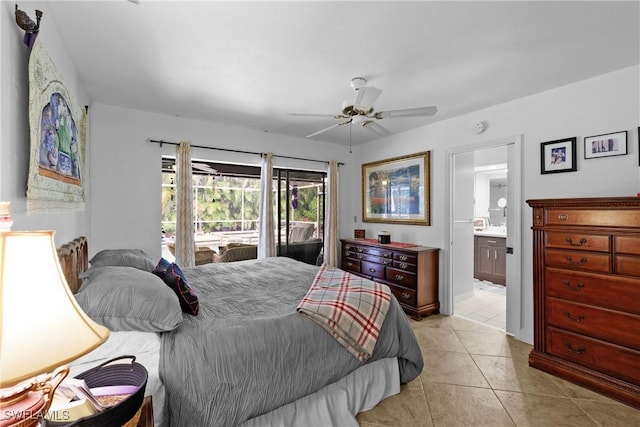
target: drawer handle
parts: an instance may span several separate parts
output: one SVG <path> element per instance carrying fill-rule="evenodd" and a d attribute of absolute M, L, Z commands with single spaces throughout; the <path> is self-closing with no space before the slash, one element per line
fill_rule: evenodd
<path fill-rule="evenodd" d="M 405 292 L 404 292 L 400 295 L 405 299 L 409 299 L 411 295 L 409 293 Z"/>
<path fill-rule="evenodd" d="M 494 240 L 487 240 L 487 243 L 498 243 Z"/>
<path fill-rule="evenodd" d="M 386 253 L 384 253 L 383 256 L 384 258 L 388 258 L 391 257 L 392 254 L 388 252 Z"/>
<path fill-rule="evenodd" d="M 389 260 L 384 260 L 383 263 L 385 266 L 390 264 L 392 262 Z"/>
<path fill-rule="evenodd" d="M 575 350 L 572 346 L 571 343 L 565 341 L 564 343 L 563 341 L 564 346 L 570 351 L 577 354 L 581 354 L 586 351 L 584 347 L 577 347 Z"/>
<path fill-rule="evenodd" d="M 376 272 L 376 269 L 372 268 L 369 268 L 369 272 L 374 273 Z"/>
<path fill-rule="evenodd" d="M 362 253 L 363 251 L 363 249 L 358 247 L 357 249 L 356 247 L 356 251 Z"/>
<path fill-rule="evenodd" d="M 400 263 L 399 266 L 400 268 L 405 269 L 409 266 L 408 265 L 407 263 Z"/>
<path fill-rule="evenodd" d="M 587 261 L 587 259 L 583 257 L 581 257 L 579 261 L 573 261 L 573 259 L 571 256 L 567 256 L 566 259 L 569 263 L 569 264 L 579 266 L 585 264 Z"/>
<path fill-rule="evenodd" d="M 396 274 L 395 277 L 396 280 L 401 281 L 404 279 L 404 276 L 399 274 Z"/>
<path fill-rule="evenodd" d="M 574 243 L 571 237 L 567 237 L 566 239 L 565 237 L 566 242 L 570 244 L 568 245 L 579 247 L 583 246 L 586 242 L 587 244 L 587 239 L 583 238 L 582 237 L 578 243 Z"/>
<path fill-rule="evenodd" d="M 583 288 L 584 286 L 585 285 L 581 282 L 578 282 L 575 287 L 572 287 L 570 281 L 566 280 L 563 280 L 563 284 L 568 288 L 572 290 L 577 291 Z"/>
<path fill-rule="evenodd" d="M 362 254 L 358 254 L 355 256 L 359 259 L 363 259 L 363 255 Z"/>
<path fill-rule="evenodd" d="M 353 263 L 351 262 L 347 262 L 347 266 L 352 267 L 353 265 Z"/>
<path fill-rule="evenodd" d="M 400 255 L 402 256 L 399 256 L 399 260 L 403 261 L 407 261 L 408 259 L 408 257 L 404 255 Z"/>
<path fill-rule="evenodd" d="M 561 221 L 566 221 L 568 218 L 568 214 L 564 213 L 562 213 L 558 215 L 558 219 Z"/>
<path fill-rule="evenodd" d="M 346 251 L 350 251 L 352 248 L 353 247 L 348 245 L 345 247 Z"/>
<path fill-rule="evenodd" d="M 563 314 L 566 318 L 572 321 L 579 322 L 580 322 L 585 319 L 584 315 L 579 315 L 575 318 L 574 319 L 570 312 L 566 311 L 564 311 Z"/>

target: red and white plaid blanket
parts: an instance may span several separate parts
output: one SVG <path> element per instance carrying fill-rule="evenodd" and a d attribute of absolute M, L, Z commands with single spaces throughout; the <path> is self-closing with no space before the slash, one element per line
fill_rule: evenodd
<path fill-rule="evenodd" d="M 365 361 L 371 356 L 387 312 L 391 298 L 391 293 L 387 286 L 346 272 L 324 264 L 317 274 L 311 287 L 296 309 L 302 315 L 308 317 L 317 323 L 330 333 L 338 342 L 344 346 L 359 360 Z"/>

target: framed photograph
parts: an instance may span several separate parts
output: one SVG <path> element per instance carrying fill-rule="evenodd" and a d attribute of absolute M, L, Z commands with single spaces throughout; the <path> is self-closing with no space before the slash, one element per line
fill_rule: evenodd
<path fill-rule="evenodd" d="M 541 174 L 568 172 L 577 170 L 576 146 L 577 138 L 575 137 L 560 140 L 545 142 L 541 143 Z"/>
<path fill-rule="evenodd" d="M 392 223 L 422 225 L 430 225 L 430 151 L 408 155 L 370 163 L 362 164 L 362 221 L 367 222 Z"/>
<path fill-rule="evenodd" d="M 619 132 L 606 134 L 587 137 L 584 138 L 584 158 L 588 159 L 620 155 L 627 155 L 627 131 L 621 131 Z"/>

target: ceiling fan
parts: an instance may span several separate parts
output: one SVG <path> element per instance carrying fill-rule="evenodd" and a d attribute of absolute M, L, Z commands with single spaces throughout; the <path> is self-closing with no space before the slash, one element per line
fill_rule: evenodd
<path fill-rule="evenodd" d="M 294 113 L 290 114 L 294 116 L 331 117 L 342 121 L 308 135 L 307 138 L 311 138 L 343 125 L 352 124 L 361 126 L 381 136 L 391 133 L 376 121 L 386 118 L 428 116 L 434 115 L 438 111 L 436 106 L 430 106 L 386 111 L 374 112 L 373 105 L 383 91 L 373 86 L 366 86 L 367 80 L 362 77 L 356 77 L 351 80 L 351 86 L 357 93 L 354 101 L 344 101 L 342 107 L 342 112 L 336 115 L 328 114 Z"/>

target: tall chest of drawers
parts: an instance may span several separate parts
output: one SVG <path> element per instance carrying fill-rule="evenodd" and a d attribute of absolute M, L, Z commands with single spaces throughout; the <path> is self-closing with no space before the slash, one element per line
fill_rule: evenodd
<path fill-rule="evenodd" d="M 640 198 L 632 197 L 528 200 L 533 210 L 534 347 L 529 356 L 529 365 L 631 405 L 640 409 Z"/>
<path fill-rule="evenodd" d="M 422 316 L 439 312 L 438 288 L 439 274 L 439 248 L 420 246 L 403 247 L 407 245 L 379 244 L 372 240 L 362 239 L 342 239 L 342 269 L 355 274 L 387 285 L 401 305 L 405 312 L 418 321 Z"/>

